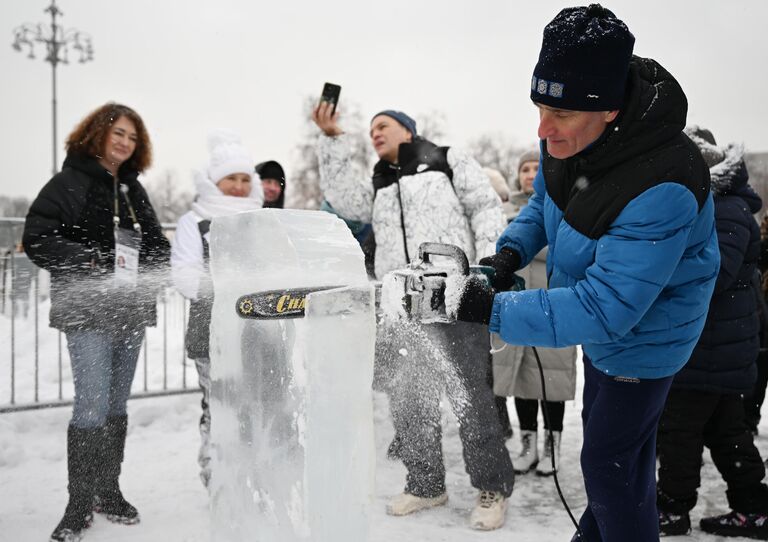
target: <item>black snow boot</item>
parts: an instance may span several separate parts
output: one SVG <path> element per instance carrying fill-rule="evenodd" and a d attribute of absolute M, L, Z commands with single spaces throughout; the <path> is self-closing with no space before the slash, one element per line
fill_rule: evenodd
<path fill-rule="evenodd" d="M 141 520 L 137 509 L 123 498 L 118 481 L 124 456 L 124 450 L 127 431 L 127 416 L 117 416 L 107 418 L 107 423 L 104 427 L 99 459 L 96 466 L 97 472 L 96 478 L 95 495 L 93 501 L 93 510 L 106 516 L 109 521 L 128 525 L 137 523 Z"/>
<path fill-rule="evenodd" d="M 659 509 L 659 530 L 660 536 L 672 536 L 685 535 L 691 533 L 691 526 L 690 517 L 688 513 L 677 514 L 665 512 Z"/>
<path fill-rule="evenodd" d="M 700 526 L 703 531 L 708 533 L 722 536 L 743 537 L 761 540 L 768 540 L 768 515 L 764 514 L 754 513 L 743 514 L 732 510 L 729 514 L 704 518 L 700 519 Z"/>
<path fill-rule="evenodd" d="M 68 484 L 69 500 L 63 517 L 53 532 L 50 538 L 50 542 L 76 542 L 80 540 L 84 530 L 90 526 L 92 521 L 92 509 L 94 477 L 93 467 L 94 459 L 101 435 L 101 428 L 85 429 L 78 428 L 69 425 L 67 435 L 67 444 Z"/>
<path fill-rule="evenodd" d="M 657 487 L 657 507 L 658 511 L 660 536 L 675 536 L 689 534 L 691 531 L 691 524 L 689 512 L 695 507 L 697 501 L 697 497 L 696 493 L 685 498 L 672 498 L 659 487 Z"/>

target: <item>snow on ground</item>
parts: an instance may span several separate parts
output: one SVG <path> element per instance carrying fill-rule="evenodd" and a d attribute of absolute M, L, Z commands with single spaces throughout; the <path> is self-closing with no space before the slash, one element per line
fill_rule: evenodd
<path fill-rule="evenodd" d="M 210 540 L 207 495 L 197 475 L 199 393 L 129 401 L 129 433 L 121 483 L 127 498 L 139 508 L 143 521 L 137 526 L 117 526 L 98 516 L 85 539 L 90 542 L 201 542 Z M 574 529 L 559 500 L 551 478 L 540 478 L 532 474 L 517 477 L 504 528 L 494 532 L 475 532 L 467 526 L 476 495 L 465 474 L 456 424 L 446 405 L 444 419 L 444 450 L 450 500 L 446 506 L 403 518 L 392 518 L 383 513 L 388 498 L 401 492 L 406 472 L 400 463 L 387 460 L 384 455 L 393 433 L 386 397 L 375 394 L 375 410 L 377 478 L 370 542 L 413 541 L 457 542 L 462 541 L 569 541 Z M 66 429 L 70 414 L 69 406 L 34 411 L 0 414 L 0 542 L 45 541 L 63 513 L 66 503 Z M 185 307 L 181 298 L 172 296 L 159 306 L 160 327 L 148 330 L 148 364 L 145 372 L 142 353 L 132 391 L 142 392 L 146 375 L 148 390 L 161 390 L 164 378 L 169 389 L 181 388 L 185 370 L 188 387 L 197 381 L 193 365 L 182 356 Z M 579 452 L 581 445 L 580 399 L 567 403 L 562 455 L 561 486 L 576 517 L 580 515 L 586 503 L 579 465 Z M 34 306 L 26 318 L 19 316 L 15 323 L 16 403 L 32 403 L 34 384 Z M 58 395 L 58 334 L 47 327 L 48 302 L 39 305 L 39 401 L 56 400 Z M 701 495 L 692 517 L 694 526 L 702 516 L 728 512 L 724 484 L 706 454 Z M 0 317 L 0 405 L 8 403 L 10 394 L 10 321 L 7 315 Z M 63 398 L 72 397 L 71 375 L 65 342 L 62 338 Z M 668 539 L 686 541 L 713 541 L 719 538 L 705 535 L 695 527 L 692 536 Z M 518 429 L 507 445 L 513 457 L 519 452 Z M 768 437 L 758 437 L 757 443 L 764 458 L 768 448 Z M 761 425 L 762 434 L 768 435 L 768 421 Z M 514 420 L 514 406 L 510 400 L 510 411 Z"/>
<path fill-rule="evenodd" d="M 129 401 L 130 427 L 121 482 L 125 495 L 141 510 L 142 522 L 135 526 L 113 525 L 98 516 L 85 539 L 91 542 L 156 542 L 202 542 L 210 539 L 206 492 L 198 479 L 196 459 L 198 440 L 199 394 L 136 400 Z M 445 413 L 444 447 L 450 499 L 447 506 L 402 518 L 389 517 L 383 512 L 387 499 L 401 490 L 405 471 L 400 464 L 386 459 L 385 451 L 393 433 L 385 397 L 376 393 L 375 404 L 377 459 L 377 483 L 373 510 L 371 542 L 402 540 L 455 542 L 462 541 L 568 541 L 573 531 L 566 514 L 561 507 L 552 480 L 531 474 L 518 477 L 507 515 L 507 524 L 499 531 L 483 533 L 469 529 L 467 521 L 476 496 L 464 471 L 456 425 L 451 413 Z M 65 434 L 70 413 L 68 407 L 0 415 L 0 541 L 45 541 L 63 512 L 67 500 Z M 583 510 L 585 499 L 578 463 L 581 435 L 579 413 L 581 404 L 579 400 L 567 405 L 561 483 L 569 503 L 577 516 Z M 703 495 L 692 517 L 695 524 L 702 515 L 726 512 L 725 489 L 709 459 L 705 457 Z M 710 541 L 719 540 L 695 529 L 692 535 L 678 540 Z M 513 455 L 520 448 L 516 436 L 508 442 Z M 768 448 L 768 439 L 761 437 L 757 441 L 762 452 Z M 760 427 L 768 435 L 768 422 Z"/>

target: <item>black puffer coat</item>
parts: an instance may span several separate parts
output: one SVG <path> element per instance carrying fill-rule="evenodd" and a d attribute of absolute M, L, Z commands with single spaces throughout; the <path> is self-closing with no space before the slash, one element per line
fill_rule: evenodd
<path fill-rule="evenodd" d="M 761 199 L 748 184 L 748 176 L 741 149 L 733 146 L 727 148 L 725 160 L 710 169 L 712 191 L 714 195 L 716 227 L 721 258 L 721 265 L 703 332 L 691 357 L 683 369 L 675 376 L 673 387 L 677 389 L 690 389 L 720 393 L 740 393 L 752 391 L 756 376 L 756 361 L 759 349 L 759 322 L 755 276 L 760 250 L 760 228 L 753 216 L 762 206 Z"/>
<path fill-rule="evenodd" d="M 169 262 L 170 247 L 144 189 L 138 181 L 136 171 L 118 171 L 119 182 L 128 186 L 128 194 L 142 231 L 142 239 L 139 256 L 139 279 L 137 287 L 114 287 L 113 282 L 114 254 L 115 247 L 113 223 L 114 195 L 114 177 L 93 158 L 69 154 L 66 159 L 62 170 L 45 185 L 33 203 L 26 218 L 23 241 L 26 252 L 35 264 L 51 273 L 51 297 L 50 326 L 64 331 L 90 329 L 109 331 L 130 330 L 156 324 L 156 295 L 163 282 L 160 275 L 148 275 L 151 270 L 161 271 Z M 132 229 L 132 223 L 124 197 L 119 195 L 120 228 Z"/>

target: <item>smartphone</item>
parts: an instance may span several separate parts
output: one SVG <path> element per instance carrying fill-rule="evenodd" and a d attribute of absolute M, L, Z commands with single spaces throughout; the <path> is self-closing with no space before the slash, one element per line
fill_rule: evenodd
<path fill-rule="evenodd" d="M 336 111 L 336 107 L 338 103 L 341 89 L 342 86 L 326 82 L 323 88 L 320 100 L 322 102 L 324 101 L 333 104 L 332 113 L 333 115 Z"/>

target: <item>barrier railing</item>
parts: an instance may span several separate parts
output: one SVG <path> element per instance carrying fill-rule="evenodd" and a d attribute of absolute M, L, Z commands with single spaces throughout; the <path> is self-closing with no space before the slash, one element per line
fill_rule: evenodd
<path fill-rule="evenodd" d="M 74 392 L 68 354 L 62 333 L 48 326 L 48 311 L 50 307 L 48 273 L 36 267 L 22 251 L 20 243 L 24 220 L 19 218 L 0 218 L 0 333 L 0 413 L 71 405 Z M 200 391 L 195 377 L 190 381 L 187 372 L 195 363 L 186 357 L 184 341 L 188 303 L 182 296 L 169 287 L 158 296 L 158 326 L 147 330 L 131 392 L 131 398 L 153 397 Z M 164 230 L 169 233 L 176 229 L 174 224 L 163 224 Z"/>

